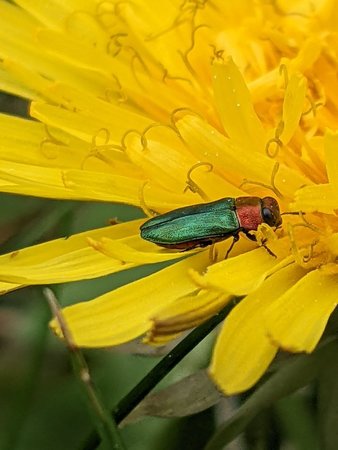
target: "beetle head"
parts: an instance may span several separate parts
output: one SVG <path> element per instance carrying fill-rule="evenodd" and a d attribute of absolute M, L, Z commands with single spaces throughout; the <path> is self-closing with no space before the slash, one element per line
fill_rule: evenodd
<path fill-rule="evenodd" d="M 278 228 L 282 223 L 282 220 L 278 203 L 275 198 L 269 197 L 266 197 L 262 198 L 262 217 L 265 224 L 266 222 L 269 226 Z"/>

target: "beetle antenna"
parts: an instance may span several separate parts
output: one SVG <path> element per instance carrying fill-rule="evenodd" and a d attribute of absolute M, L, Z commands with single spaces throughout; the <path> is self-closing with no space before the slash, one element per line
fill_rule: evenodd
<path fill-rule="evenodd" d="M 226 259 L 227 259 L 235 244 L 239 239 L 239 236 L 238 235 L 234 235 L 233 238 L 233 240 L 229 248 L 226 253 L 225 258 Z"/>

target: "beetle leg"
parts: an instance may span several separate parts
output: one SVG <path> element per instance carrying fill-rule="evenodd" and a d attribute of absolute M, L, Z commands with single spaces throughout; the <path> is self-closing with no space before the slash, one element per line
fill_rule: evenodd
<path fill-rule="evenodd" d="M 278 257 L 268 248 L 266 244 L 267 240 L 268 239 L 263 239 L 261 245 L 270 255 L 276 258 Z M 248 233 L 243 230 L 242 230 L 246 236 L 248 238 L 253 241 L 256 241 L 256 237 L 253 235 Z"/>
<path fill-rule="evenodd" d="M 197 246 L 194 244 L 192 244 L 184 248 L 180 249 L 182 253 L 185 252 L 195 249 Z M 175 248 L 174 246 L 173 248 Z"/>
<path fill-rule="evenodd" d="M 213 241 L 211 240 L 206 240 L 199 242 L 198 246 L 202 248 L 206 247 L 213 244 Z"/>
<path fill-rule="evenodd" d="M 256 238 L 254 234 L 250 234 L 250 232 L 246 231 L 242 229 L 243 230 L 239 230 L 242 231 L 249 240 L 254 241 L 256 242 Z"/>
<path fill-rule="evenodd" d="M 266 244 L 267 240 L 265 238 L 262 242 L 261 247 L 263 247 L 269 254 L 275 258 L 277 258 L 276 254 L 275 254 L 268 248 Z"/>
<path fill-rule="evenodd" d="M 233 240 L 229 248 L 226 253 L 225 258 L 226 259 L 227 259 L 236 242 L 239 240 L 239 235 L 237 234 L 235 235 L 233 235 Z"/>

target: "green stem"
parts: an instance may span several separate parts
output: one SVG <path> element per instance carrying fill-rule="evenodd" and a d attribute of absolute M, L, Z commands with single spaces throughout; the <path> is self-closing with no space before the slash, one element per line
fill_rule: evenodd
<path fill-rule="evenodd" d="M 115 407 L 111 413 L 118 425 L 145 397 L 177 364 L 201 342 L 218 324 L 224 320 L 232 308 L 237 299 L 234 299 L 231 303 L 227 304 L 222 310 L 192 331 L 149 372 Z M 100 444 L 100 436 L 94 431 L 88 436 L 81 450 L 93 450 Z"/>

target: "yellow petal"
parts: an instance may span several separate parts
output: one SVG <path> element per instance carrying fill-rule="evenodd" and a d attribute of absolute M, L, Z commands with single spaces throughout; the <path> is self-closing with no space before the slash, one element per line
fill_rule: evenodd
<path fill-rule="evenodd" d="M 34 102 L 31 104 L 30 111 L 31 116 L 36 118 L 49 125 L 60 129 L 80 139 L 90 143 L 97 134 L 100 129 L 107 128 L 118 144 L 128 128 L 139 128 L 141 132 L 145 127 L 151 123 L 150 120 L 143 117 L 139 114 L 135 114 L 117 107 L 107 102 L 93 98 L 87 101 L 87 106 L 85 110 L 74 111 L 48 104 Z M 98 110 L 98 115 L 93 112 Z M 78 102 L 76 98 L 75 107 Z"/>
<path fill-rule="evenodd" d="M 138 234 L 141 220 L 137 220 L 74 235 L 67 238 L 58 239 L 0 256 L 0 281 L 8 283 L 36 284 L 65 282 L 93 278 L 129 268 L 136 264 L 130 263 L 125 263 L 119 259 L 114 259 L 106 256 L 88 243 L 88 238 L 98 240 L 105 236 L 112 239 L 119 239 L 131 235 Z"/>
<path fill-rule="evenodd" d="M 6 69 L 7 73 L 12 75 L 13 79 L 15 79 L 17 84 L 25 86 L 31 91 L 30 98 L 34 100 L 37 100 L 43 97 L 42 92 L 45 92 L 51 83 L 50 80 L 48 80 L 41 75 L 29 69 L 23 65 L 15 61 L 9 59 L 5 59 L 2 63 L 3 67 Z M 46 96 L 50 101 L 54 98 Z"/>
<path fill-rule="evenodd" d="M 337 152 L 338 144 L 338 132 L 327 131 L 325 135 L 324 143 L 324 147 L 326 159 L 326 165 L 328 177 L 330 183 L 335 192 L 336 197 L 338 197 L 338 150 Z M 338 198 L 337 200 L 337 208 L 338 206 Z"/>
<path fill-rule="evenodd" d="M 258 248 L 247 253 L 230 258 L 209 267 L 207 272 L 204 276 L 193 274 L 195 280 L 201 287 L 220 290 L 227 293 L 240 296 L 248 294 L 258 288 L 266 278 L 277 270 L 293 262 L 293 256 L 288 256 L 289 250 L 286 240 L 280 240 L 269 244 L 269 248 L 277 255 L 277 258 L 271 257 L 264 248 Z"/>
<path fill-rule="evenodd" d="M 328 239 L 328 246 L 330 251 L 334 256 L 338 256 L 338 233 L 333 233 Z"/>
<path fill-rule="evenodd" d="M 111 202 L 121 202 L 139 206 L 143 200 L 149 207 L 161 212 L 171 210 L 192 203 L 195 198 L 192 193 L 180 194 L 173 194 L 158 186 L 149 183 L 144 190 L 145 180 L 141 178 L 118 175 L 109 173 L 89 171 L 83 169 L 75 170 L 45 167 L 0 160 L 0 191 L 10 193 L 19 193 L 23 195 L 28 195 L 51 198 L 86 200 L 86 199 Z M 146 198 L 142 200 L 142 193 Z"/>
<path fill-rule="evenodd" d="M 62 179 L 62 171 L 54 168 L 40 167 L 27 164 L 22 164 L 5 161 L 1 161 L 0 168 L 0 189 L 2 192 L 15 193 L 20 193 L 24 195 L 30 195 L 53 198 L 61 198 L 68 199 L 75 198 L 75 196 L 70 189 L 66 188 Z"/>
<path fill-rule="evenodd" d="M 284 127 L 282 132 L 279 137 L 285 146 L 288 143 L 294 134 L 299 124 L 300 119 L 303 112 L 304 105 L 306 93 L 307 85 L 305 77 L 299 74 L 293 74 L 288 82 L 285 94 L 283 108 L 283 121 Z"/>
<path fill-rule="evenodd" d="M 10 37 L 14 40 L 21 40 L 24 42 L 29 37 L 31 32 L 34 30 L 38 23 L 34 18 L 26 14 L 21 8 L 17 8 L 16 6 L 5 1 L 0 2 L 0 17 L 2 25 L 0 28 L 0 32 L 6 33 L 6 31 L 12 30 L 17 26 L 17 34 Z"/>
<path fill-rule="evenodd" d="M 91 172 L 79 169 L 81 170 L 66 170 L 62 171 L 62 177 L 64 185 L 73 192 L 74 198 L 86 198 L 90 197 L 97 200 L 138 204 L 140 197 L 140 189 L 144 183 L 144 179 L 131 178 L 109 173 Z"/>
<path fill-rule="evenodd" d="M 264 373 L 277 352 L 277 348 L 267 337 L 263 319 L 265 310 L 272 301 L 280 296 L 286 288 L 290 287 L 304 274 L 304 270 L 294 265 L 290 265 L 274 274 L 263 283 L 254 293 L 250 294 L 235 307 L 226 319 L 216 343 L 210 369 L 211 376 L 222 391 L 229 395 L 241 392 L 253 386 Z"/>
<path fill-rule="evenodd" d="M 174 334 L 192 328 L 217 313 L 229 300 L 230 296 L 214 292 L 205 291 L 201 291 L 196 295 L 185 296 L 159 310 L 153 318 L 153 327 L 151 330 L 151 337 L 150 341 L 156 341 L 161 335 Z"/>
<path fill-rule="evenodd" d="M 64 107 L 71 111 L 77 111 L 86 118 L 92 119 L 94 125 L 98 120 L 101 124 L 100 128 L 107 127 L 113 140 L 119 144 L 127 129 L 138 129 L 141 131 L 152 123 L 150 119 L 144 115 L 125 107 L 117 102 L 110 102 L 105 98 L 103 99 L 88 90 L 84 92 L 78 88 L 58 82 L 52 85 L 49 90 L 52 96 Z M 42 109 L 43 105 L 39 104 L 39 115 L 46 114 L 47 117 L 50 117 L 50 111 Z"/>
<path fill-rule="evenodd" d="M 119 241 L 107 238 L 103 238 L 99 241 L 96 241 L 95 248 L 111 258 L 118 259 L 122 261 L 140 264 L 148 264 L 172 260 L 186 257 L 191 253 L 175 251 L 166 251 L 149 242 L 143 240 L 139 236 L 137 236 Z"/>
<path fill-rule="evenodd" d="M 286 68 L 290 68 L 291 72 L 297 71 L 304 72 L 311 69 L 318 59 L 322 50 L 323 46 L 323 41 L 316 38 L 310 35 L 302 44 L 298 53 L 295 57 L 289 61 Z"/>
<path fill-rule="evenodd" d="M 49 136 L 45 125 L 36 121 L 0 114 L 0 159 L 17 163 L 48 167 L 71 168 L 81 168 L 81 164 L 90 151 L 90 145 L 65 133 L 60 130 L 54 130 Z"/>
<path fill-rule="evenodd" d="M 0 294 L 4 294 L 10 292 L 19 288 L 24 287 L 24 285 L 16 284 L 12 283 L 0 282 Z"/>
<path fill-rule="evenodd" d="M 188 273 L 188 269 L 192 267 L 198 270 L 203 270 L 208 262 L 207 251 L 186 259 L 156 273 L 103 295 L 93 300 L 73 305 L 63 310 L 65 320 L 77 345 L 85 347 L 98 347 L 116 345 L 129 341 L 149 331 L 152 325 L 152 319 L 160 309 L 170 304 L 178 298 L 193 292 L 196 288 Z M 61 332 L 54 319 L 50 324 L 54 332 L 60 336 Z"/>
<path fill-rule="evenodd" d="M 64 64 L 69 63 L 73 65 L 82 67 L 85 70 L 93 70 L 105 73 L 110 71 L 114 74 L 114 62 L 116 65 L 115 70 L 121 66 L 121 62 L 115 59 L 110 58 L 108 54 L 102 51 L 104 49 L 97 49 L 80 40 L 68 33 L 59 32 L 54 29 L 41 28 L 36 31 L 36 37 L 40 45 L 45 48 L 46 53 L 53 53 L 57 55 L 62 59 Z"/>
<path fill-rule="evenodd" d="M 216 64 L 212 66 L 214 92 L 216 105 L 221 118 L 224 129 L 235 144 L 247 151 L 256 151 L 263 152 L 265 147 L 266 137 L 263 127 L 256 114 L 251 102 L 249 91 L 241 74 L 231 58 L 228 58 L 224 65 Z"/>
<path fill-rule="evenodd" d="M 334 211 L 338 209 L 338 197 L 336 192 L 331 184 L 323 184 L 317 185 L 307 186 L 303 188 L 298 190 L 295 194 L 295 201 L 291 204 L 290 208 L 296 211 L 311 212 L 322 212 L 328 214 L 334 214 Z"/>
<path fill-rule="evenodd" d="M 275 161 L 270 158 L 265 154 L 254 152 L 252 149 L 243 151 L 242 147 L 236 147 L 233 142 L 226 138 L 220 132 L 197 116 L 190 115 L 186 115 L 182 118 L 176 121 L 176 125 L 186 143 L 201 161 L 209 161 L 214 167 L 214 169 L 219 171 L 234 184 L 238 186 L 246 179 L 261 182 L 269 185 L 271 182 L 271 175 L 274 169 Z M 294 191 L 305 185 L 312 184 L 309 180 L 298 171 L 289 168 L 281 163 L 275 181 L 277 186 L 285 196 L 293 197 Z M 243 195 L 243 191 L 240 191 L 237 186 L 236 190 L 229 190 L 229 195 L 238 196 Z"/>
<path fill-rule="evenodd" d="M 140 206 L 143 201 L 149 209 L 153 209 L 158 212 L 163 212 L 175 209 L 195 202 L 191 199 L 195 199 L 192 194 L 188 192 L 183 195 L 180 193 L 172 193 L 155 183 L 150 182 L 145 185 L 145 181 L 139 178 L 122 176 L 114 173 L 110 174 L 109 173 L 91 172 L 84 170 L 66 170 L 62 172 L 63 183 L 72 193 L 72 198 L 83 199 L 90 198 L 103 201 L 114 202 L 120 202 Z"/>
<path fill-rule="evenodd" d="M 46 0 L 17 0 L 14 2 L 20 6 L 38 20 L 45 24 L 47 24 L 53 28 L 57 27 L 63 29 L 64 23 L 72 11 L 81 8 L 81 11 L 92 11 L 93 5 L 90 0 L 51 0 L 46 1 Z"/>
<path fill-rule="evenodd" d="M 107 173 L 95 172 L 91 172 L 84 170 L 71 170 L 30 165 L 31 164 L 21 164 L 2 160 L 0 163 L 0 190 L 4 192 L 52 198 L 69 199 L 76 199 L 83 200 L 88 199 L 106 201 L 111 201 L 140 204 L 140 191 L 144 183 L 144 179 L 114 175 Z M 161 194 L 156 193 L 155 187 L 150 194 L 163 198 L 163 189 Z M 157 203 L 163 204 L 162 200 Z"/>
<path fill-rule="evenodd" d="M 44 2 L 43 0 L 37 0 L 36 2 L 32 2 L 29 0 L 16 0 L 16 3 L 21 6 L 22 9 L 30 12 L 32 16 L 37 18 L 39 20 L 43 19 L 43 22 L 48 23 L 48 18 L 49 15 L 54 19 L 52 23 L 49 23 L 51 25 L 56 25 L 58 19 L 61 17 L 65 20 L 65 13 L 69 13 L 69 11 L 65 10 L 61 2 L 60 1 L 60 5 L 56 6 L 54 1 L 48 1 Z M 43 9 L 43 3 L 46 6 Z M 49 14 L 45 13 L 49 12 Z"/>
<path fill-rule="evenodd" d="M 228 183 L 218 174 L 214 172 L 213 168 L 209 163 L 205 164 L 191 154 L 186 147 L 170 127 L 157 127 L 147 133 L 145 137 L 146 142 L 143 146 L 139 136 L 126 139 L 126 152 L 132 162 L 141 168 L 143 173 L 150 179 L 156 179 L 159 184 L 164 188 L 179 193 L 185 193 L 186 196 L 192 192 L 199 192 L 204 201 L 212 200 L 224 197 L 224 193 L 228 193 Z M 191 203 L 197 203 L 201 201 L 197 196 L 190 195 L 191 199 Z M 188 186 L 190 190 L 186 192 Z"/>
<path fill-rule="evenodd" d="M 338 302 L 338 275 L 325 275 L 319 270 L 314 270 L 306 275 L 276 300 L 272 302 L 265 312 L 265 321 L 268 333 L 273 342 L 277 345 L 286 350 L 294 352 L 311 352 L 317 344 L 324 330 L 330 315 L 335 308 Z"/>
<path fill-rule="evenodd" d="M 1 43 L 0 54 L 3 60 L 7 61 L 9 60 L 16 64 L 17 69 L 21 66 L 21 74 L 17 73 L 19 78 L 28 80 L 30 85 L 33 80 L 41 80 L 41 87 L 37 84 L 33 83 L 37 92 L 33 92 L 33 98 L 41 97 L 41 92 L 48 83 L 46 80 L 71 80 L 74 85 L 85 85 L 89 88 L 88 78 L 87 74 L 82 73 L 77 69 L 57 62 L 54 55 L 46 51 L 42 43 L 37 41 L 37 29 L 42 26 L 30 15 L 26 13 L 22 9 L 3 1 L 0 4 L 0 37 Z M 26 68 L 22 66 L 25 61 L 25 64 Z M 45 80 L 38 75 L 42 75 Z M 66 37 L 66 33 L 62 36 Z"/>
<path fill-rule="evenodd" d="M 35 92 L 28 88 L 27 86 L 23 85 L 5 69 L 3 64 L 0 60 L 0 87 L 1 91 L 6 92 L 13 95 L 31 100 L 35 99 Z"/>

